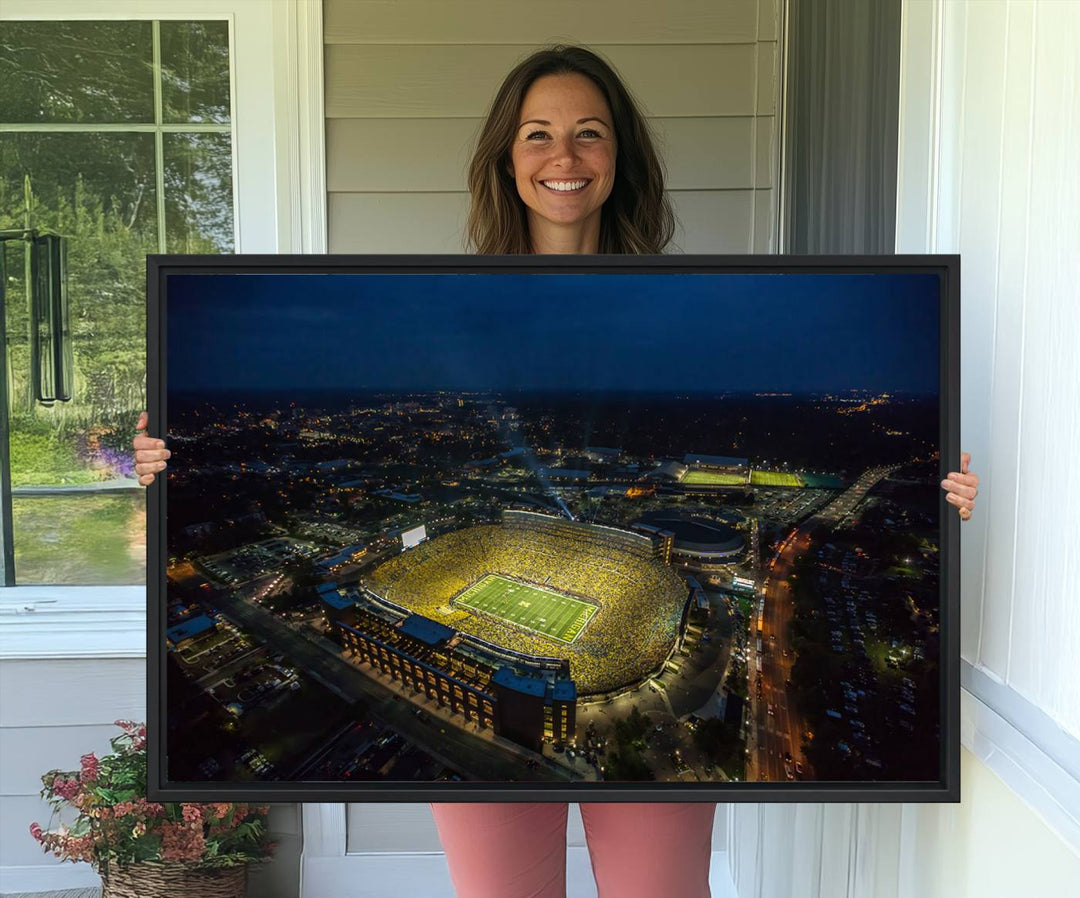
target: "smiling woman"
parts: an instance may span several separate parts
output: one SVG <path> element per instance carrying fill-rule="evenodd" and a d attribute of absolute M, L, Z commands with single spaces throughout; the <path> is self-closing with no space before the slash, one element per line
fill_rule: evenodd
<path fill-rule="evenodd" d="M 664 190 L 664 173 L 647 122 L 634 98 L 610 66 L 596 55 L 581 47 L 556 47 L 534 53 L 509 73 L 496 95 L 481 131 L 467 177 L 471 200 L 467 235 L 472 248 L 483 254 L 574 253 L 662 253 L 673 237 L 675 218 Z"/>
<path fill-rule="evenodd" d="M 533 252 L 584 252 L 585 245 L 598 245 L 602 208 L 611 193 L 615 173 L 616 143 L 609 108 L 600 90 L 589 78 L 576 74 L 549 75 L 535 81 L 525 96 L 520 115 L 523 120 L 512 145 L 510 170 L 519 195 L 526 206 Z"/>

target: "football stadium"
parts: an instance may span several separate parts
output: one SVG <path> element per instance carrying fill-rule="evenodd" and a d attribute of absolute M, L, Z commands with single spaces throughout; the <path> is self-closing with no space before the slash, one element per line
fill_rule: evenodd
<path fill-rule="evenodd" d="M 474 525 L 429 539 L 382 564 L 369 573 L 363 587 L 369 595 L 523 658 L 566 659 L 579 696 L 609 692 L 634 685 L 657 671 L 674 649 L 690 591 L 684 580 L 658 558 L 655 541 L 644 534 L 527 511 L 506 510 L 499 523 Z"/>
<path fill-rule="evenodd" d="M 735 563 L 744 556 L 746 549 L 746 540 L 735 528 L 716 519 L 675 509 L 667 509 L 648 513 L 633 527 L 644 532 L 660 532 L 670 534 L 671 538 L 670 558 L 672 562 L 697 571 L 707 571 Z"/>

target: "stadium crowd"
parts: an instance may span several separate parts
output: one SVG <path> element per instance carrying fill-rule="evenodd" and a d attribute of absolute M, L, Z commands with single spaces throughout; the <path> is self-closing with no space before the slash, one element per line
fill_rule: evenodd
<path fill-rule="evenodd" d="M 406 551 L 375 569 L 366 579 L 367 588 L 397 604 L 462 631 L 528 655 L 567 658 L 580 695 L 603 693 L 637 682 L 664 662 L 673 645 L 688 589 L 684 581 L 665 564 L 644 556 L 618 534 L 592 525 L 552 518 L 551 526 L 542 520 L 523 522 L 506 520 L 500 525 L 479 525 L 445 534 Z M 568 594 L 598 606 L 598 610 L 575 640 L 569 644 L 488 616 L 479 616 L 452 603 L 459 594 L 488 574 L 496 574 Z"/>

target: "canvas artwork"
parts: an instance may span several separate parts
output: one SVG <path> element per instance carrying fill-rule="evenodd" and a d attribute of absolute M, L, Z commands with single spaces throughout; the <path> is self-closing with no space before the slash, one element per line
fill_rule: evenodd
<path fill-rule="evenodd" d="M 664 262 L 425 259 L 260 257 L 268 263 L 152 256 L 153 415 L 159 415 L 173 457 L 152 510 L 152 696 L 157 696 L 158 788 L 173 797 L 229 788 L 274 800 L 341 797 L 451 800 L 470 791 L 485 798 L 620 796 L 876 800 L 886 794 L 943 798 L 955 789 L 952 708 L 955 607 L 950 610 L 948 513 L 938 485 L 957 424 L 949 373 L 958 295 L 943 260 L 735 260 L 689 257 Z"/>

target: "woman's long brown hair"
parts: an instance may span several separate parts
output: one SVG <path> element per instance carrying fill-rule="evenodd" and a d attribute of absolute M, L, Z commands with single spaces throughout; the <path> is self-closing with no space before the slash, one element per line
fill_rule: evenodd
<path fill-rule="evenodd" d="M 617 146 L 614 181 L 611 194 L 602 208 L 599 253 L 648 254 L 662 253 L 674 234 L 674 215 L 664 190 L 664 172 L 647 123 L 635 100 L 610 65 L 593 52 L 582 47 L 561 45 L 535 52 L 510 71 L 495 96 L 483 127 L 467 174 L 471 199 L 467 230 L 468 245 L 479 254 L 528 254 L 532 252 L 524 203 L 509 172 L 511 145 L 517 130 L 519 112 L 529 87 L 540 77 L 553 74 L 581 74 L 591 79 L 603 94 L 613 115 Z"/>

